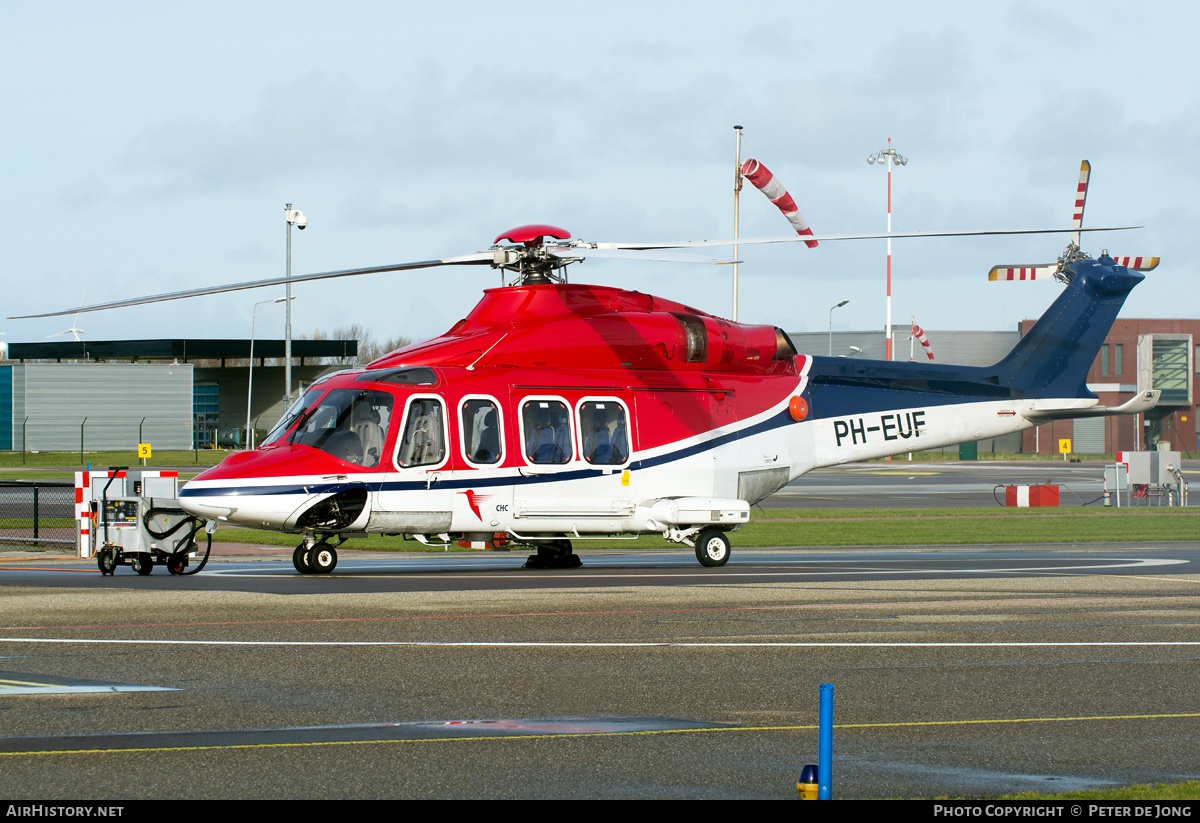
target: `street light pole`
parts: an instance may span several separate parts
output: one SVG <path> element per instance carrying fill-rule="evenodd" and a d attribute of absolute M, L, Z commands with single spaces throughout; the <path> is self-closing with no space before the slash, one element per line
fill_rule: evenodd
<path fill-rule="evenodd" d="M 846 299 L 831 307 L 829 314 L 829 356 L 832 356 L 832 313 L 834 309 L 839 308 L 849 303 L 850 299 Z"/>
<path fill-rule="evenodd" d="M 291 347 L 292 338 L 291 323 L 291 286 L 289 281 L 285 287 L 286 312 L 285 325 L 285 385 L 284 408 L 289 407 L 291 399 L 291 366 L 292 362 Z M 291 230 L 293 225 L 302 230 L 306 229 L 307 222 L 303 213 L 298 210 L 292 210 L 292 203 L 286 203 L 285 208 L 285 217 L 287 229 L 286 278 L 290 279 L 291 267 Z"/>
<path fill-rule="evenodd" d="M 887 231 L 889 235 L 887 242 L 886 324 L 886 337 L 885 348 L 887 360 L 894 360 L 894 353 L 892 347 L 891 317 L 892 277 L 892 240 L 890 236 L 892 231 L 891 216 L 891 174 L 893 161 L 898 165 L 906 165 L 908 160 L 891 147 L 891 138 L 888 138 L 888 148 L 870 156 L 867 160 L 869 164 L 879 163 L 887 165 Z"/>
<path fill-rule="evenodd" d="M 250 352 L 247 409 L 246 442 L 248 450 L 253 450 L 253 433 L 251 427 L 251 418 L 253 367 L 253 360 L 255 317 L 257 307 L 269 303 L 279 303 L 287 300 L 290 308 L 291 297 L 256 302 L 252 309 L 252 327 L 250 341 Z"/>

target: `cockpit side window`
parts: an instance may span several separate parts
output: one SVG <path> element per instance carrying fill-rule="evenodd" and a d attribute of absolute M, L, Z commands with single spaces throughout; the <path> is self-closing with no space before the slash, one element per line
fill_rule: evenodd
<path fill-rule="evenodd" d="M 381 459 L 394 401 L 390 393 L 373 390 L 335 389 L 305 414 L 303 422 L 292 438 L 293 443 L 312 447 L 326 452 L 343 461 L 369 468 L 378 466 Z"/>
<path fill-rule="evenodd" d="M 500 463 L 503 458 L 503 450 L 499 407 L 494 400 L 482 398 L 468 398 L 461 404 L 461 437 L 466 460 L 473 464 L 488 465 Z"/>
<path fill-rule="evenodd" d="M 596 465 L 620 465 L 625 463 L 629 456 L 629 440 L 626 411 L 623 405 L 614 400 L 586 401 L 579 405 L 580 430 L 582 441 L 582 455 L 587 462 Z"/>
<path fill-rule="evenodd" d="M 444 408 L 440 398 L 418 397 L 411 400 L 398 443 L 396 462 L 399 467 L 406 468 L 441 464 L 446 458 L 445 417 Z"/>
<path fill-rule="evenodd" d="M 556 399 L 528 400 L 521 407 L 522 421 L 525 443 L 525 456 L 530 463 L 552 465 L 569 463 L 573 457 L 573 442 L 570 424 L 570 415 L 566 404 Z"/>

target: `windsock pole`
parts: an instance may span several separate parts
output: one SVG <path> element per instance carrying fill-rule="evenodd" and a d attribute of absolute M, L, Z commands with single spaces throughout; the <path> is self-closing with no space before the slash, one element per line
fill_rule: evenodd
<path fill-rule="evenodd" d="M 740 191 L 742 187 L 742 179 L 740 153 L 742 138 L 742 128 L 739 124 L 734 126 L 736 134 L 735 155 L 734 215 L 734 240 L 739 239 Z M 738 317 L 738 262 L 739 246 L 735 242 L 733 250 L 733 275 L 732 320 L 737 323 Z"/>

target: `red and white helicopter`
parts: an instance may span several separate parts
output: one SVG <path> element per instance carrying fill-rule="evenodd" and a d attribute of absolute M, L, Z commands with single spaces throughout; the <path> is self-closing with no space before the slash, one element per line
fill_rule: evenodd
<path fill-rule="evenodd" d="M 781 328 L 731 322 L 691 306 L 634 291 L 566 282 L 565 266 L 590 256 L 723 263 L 679 249 L 772 242 L 1084 231 L 1088 229 L 814 235 L 672 243 L 587 243 L 552 225 L 528 225 L 503 232 L 489 249 L 467 256 L 291 277 L 294 282 L 457 265 L 492 266 L 512 276 L 511 284 L 486 290 L 480 303 L 442 336 L 400 349 L 366 366 L 329 375 L 310 385 L 257 449 L 233 454 L 183 486 L 179 504 L 197 518 L 300 534 L 293 562 L 300 573 L 329 573 L 337 563 L 336 544 L 366 534 L 410 535 L 422 542 L 536 546 L 528 566 L 579 566 L 572 539 L 654 534 L 694 549 L 700 564 L 720 567 L 730 558 L 730 535 L 750 521 L 750 506 L 814 468 L 999 436 L 1051 419 L 1144 412 L 1158 400 L 1150 391 L 1117 408 L 1100 408 L 1085 384 L 1086 373 L 1129 291 L 1144 277 L 1105 255 L 1094 261 L 1079 254 L 1059 267 L 1066 289 L 1007 357 L 988 367 L 833 358 L 799 353 Z M 81 307 L 55 315 L 284 284 L 286 277 Z"/>

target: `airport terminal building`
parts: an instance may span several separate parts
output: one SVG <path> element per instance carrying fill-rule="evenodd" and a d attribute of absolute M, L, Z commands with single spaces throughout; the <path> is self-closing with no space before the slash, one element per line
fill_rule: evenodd
<path fill-rule="evenodd" d="M 264 433 L 284 414 L 284 340 L 253 340 L 253 369 L 249 362 L 251 340 L 160 339 L 156 340 L 42 342 L 9 344 L 9 360 L 0 364 L 0 450 L 81 452 L 136 449 L 137 443 L 150 443 L 154 449 L 183 450 L 221 445 L 242 447 L 248 410 L 252 428 Z M 292 340 L 293 394 L 326 373 L 345 368 L 357 355 L 357 340 Z M 253 401 L 248 404 L 252 378 Z"/>

